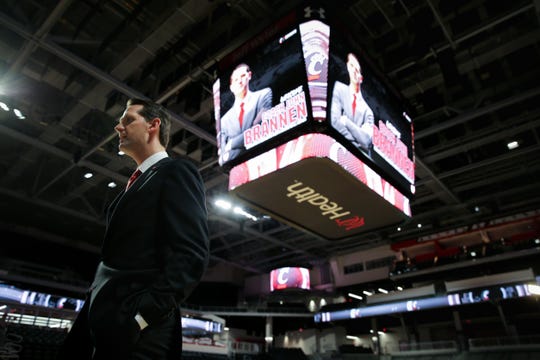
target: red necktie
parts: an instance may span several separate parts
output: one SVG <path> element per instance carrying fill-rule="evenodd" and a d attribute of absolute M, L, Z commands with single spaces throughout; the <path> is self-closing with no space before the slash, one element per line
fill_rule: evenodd
<path fill-rule="evenodd" d="M 355 94 L 353 94 L 352 111 L 352 115 L 354 120 L 355 113 L 356 107 L 356 105 L 357 95 Z"/>
<path fill-rule="evenodd" d="M 242 128 L 243 123 L 244 111 L 244 102 L 241 102 L 240 106 L 239 119 L 240 128 Z"/>
<path fill-rule="evenodd" d="M 129 188 L 136 179 L 142 174 L 141 170 L 137 169 L 131 176 L 128 181 L 127 185 L 126 186 L 126 190 L 129 189 Z"/>

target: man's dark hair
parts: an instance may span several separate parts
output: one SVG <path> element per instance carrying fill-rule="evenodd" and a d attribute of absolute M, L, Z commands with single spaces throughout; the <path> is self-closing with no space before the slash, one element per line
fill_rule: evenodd
<path fill-rule="evenodd" d="M 233 70 L 233 72 L 238 69 L 242 67 L 245 67 L 248 72 L 251 72 L 250 66 L 248 64 L 244 63 L 241 63 L 237 65 Z"/>
<path fill-rule="evenodd" d="M 350 58 L 354 58 L 356 61 L 357 63 L 358 61 L 360 73 L 362 73 L 362 68 L 360 62 L 358 58 L 353 52 L 347 54 L 347 64 L 350 60 Z"/>
<path fill-rule="evenodd" d="M 161 121 L 159 137 L 160 143 L 166 148 L 168 145 L 170 136 L 171 122 L 170 118 L 166 110 L 162 106 L 158 104 L 144 99 L 133 98 L 128 100 L 126 106 L 137 105 L 143 105 L 142 109 L 138 111 L 139 115 L 143 116 L 147 122 L 151 121 L 155 118 L 159 118 Z"/>

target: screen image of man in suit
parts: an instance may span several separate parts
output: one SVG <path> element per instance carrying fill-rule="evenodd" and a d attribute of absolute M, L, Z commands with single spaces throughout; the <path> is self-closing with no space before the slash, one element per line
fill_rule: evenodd
<path fill-rule="evenodd" d="M 347 56 L 347 69 L 349 76 L 349 85 L 336 81 L 334 86 L 331 105 L 331 125 L 356 146 L 369 154 L 371 149 L 373 132 L 374 120 L 373 112 L 362 96 L 360 86 L 363 79 L 359 62 L 357 58 L 354 54 L 350 53 Z"/>
<path fill-rule="evenodd" d="M 60 359 L 92 359 L 96 360 L 109 359 L 180 359 L 182 350 L 182 335 L 180 305 L 198 283 L 207 267 L 209 256 L 209 245 L 205 191 L 203 182 L 196 166 L 188 158 L 170 158 L 165 150 L 169 141 L 170 121 L 168 114 L 160 105 L 138 99 L 130 99 L 115 129 L 119 140 L 119 148 L 136 162 L 139 176 L 113 200 L 106 213 L 106 225 L 100 261 L 86 300 L 67 336 L 60 353 Z"/>
<path fill-rule="evenodd" d="M 230 90 L 233 94 L 235 99 L 233 105 L 223 116 L 221 120 L 221 145 L 220 152 L 221 162 L 226 162 L 235 158 L 245 149 L 243 132 L 253 126 L 261 122 L 262 118 L 262 111 L 272 108 L 272 91 L 269 87 L 256 91 L 251 91 L 249 85 L 252 75 L 250 68 L 247 64 L 241 63 L 233 71 L 230 78 Z"/>

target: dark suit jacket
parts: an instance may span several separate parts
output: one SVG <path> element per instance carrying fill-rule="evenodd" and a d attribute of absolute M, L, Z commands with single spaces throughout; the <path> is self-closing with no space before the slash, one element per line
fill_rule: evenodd
<path fill-rule="evenodd" d="M 224 162 L 231 160 L 245 150 L 243 132 L 262 121 L 262 111 L 272 108 L 272 91 L 269 87 L 249 93 L 249 97 L 245 101 L 242 127 L 240 127 L 239 118 L 240 107 L 239 102 L 235 102 L 231 108 L 223 116 L 221 120 L 221 149 Z M 232 146 L 228 155 L 223 154 L 227 142 L 231 142 Z"/>
<path fill-rule="evenodd" d="M 353 116 L 352 104 L 353 99 L 348 85 L 336 80 L 333 90 L 331 109 L 331 125 L 337 130 L 357 147 L 369 152 L 372 142 L 371 137 L 365 132 L 361 130 L 362 125 L 367 124 L 373 126 L 374 122 L 374 117 L 373 112 L 369 106 L 361 96 L 357 99 L 356 109 Z M 346 116 L 349 120 L 344 125 L 340 120 L 342 115 Z"/>
<path fill-rule="evenodd" d="M 177 308 L 179 303 L 185 299 L 201 278 L 208 262 L 209 246 L 204 185 L 196 167 L 188 160 L 167 158 L 160 161 L 142 174 L 126 192 L 122 192 L 107 209 L 106 229 L 102 250 L 102 261 L 99 265 L 87 300 L 66 340 L 64 358 L 88 359 L 93 340 L 99 346 L 103 341 L 112 341 L 120 351 L 134 344 L 139 334 L 138 325 L 133 317 L 138 313 L 151 325 L 157 323 Z"/>

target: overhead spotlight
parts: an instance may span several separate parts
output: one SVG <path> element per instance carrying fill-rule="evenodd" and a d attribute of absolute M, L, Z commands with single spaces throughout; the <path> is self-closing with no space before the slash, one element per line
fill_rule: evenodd
<path fill-rule="evenodd" d="M 254 221 L 257 221 L 257 217 L 247 212 L 241 208 L 239 207 L 234 207 L 233 212 L 234 210 L 234 213 L 241 215 Z"/>
<path fill-rule="evenodd" d="M 400 286 L 396 286 L 398 287 L 396 288 L 398 291 L 402 291 L 404 289 Z"/>
<path fill-rule="evenodd" d="M 399 232 L 403 229 L 400 227 L 398 227 L 397 230 Z"/>
<path fill-rule="evenodd" d="M 231 203 L 227 201 L 222 199 L 219 199 L 214 202 L 214 204 L 217 206 L 226 210 L 228 210 L 232 208 L 232 204 Z"/>
<path fill-rule="evenodd" d="M 474 210 L 476 213 L 480 212 L 480 207 L 478 206 L 476 206 L 475 205 Z"/>
<path fill-rule="evenodd" d="M 373 293 L 365 290 L 364 289 L 363 294 L 366 294 L 364 295 L 369 296 L 373 295 Z"/>
<path fill-rule="evenodd" d="M 352 293 L 348 293 L 348 296 L 352 298 L 358 299 L 359 300 L 363 300 L 363 297 L 359 295 Z"/>
<path fill-rule="evenodd" d="M 120 150 L 119 152 L 118 150 L 118 155 L 121 156 L 125 155 L 125 153 L 124 152 Z"/>
<path fill-rule="evenodd" d="M 527 285 L 529 292 L 534 295 L 540 295 L 540 286 L 536 284 L 530 284 L 528 285 Z"/>
<path fill-rule="evenodd" d="M 21 119 L 22 120 L 26 118 L 19 109 L 13 109 L 13 111 L 17 118 Z"/>
<path fill-rule="evenodd" d="M 515 149 L 519 147 L 519 142 L 517 141 L 512 141 L 507 143 L 507 147 L 510 151 L 511 150 Z"/>
<path fill-rule="evenodd" d="M 387 290 L 382 288 L 378 288 L 378 291 L 382 293 L 386 294 L 389 292 Z"/>
<path fill-rule="evenodd" d="M 5 102 L 0 102 L 0 108 L 5 111 L 9 111 L 10 110 L 7 104 L 3 103 Z"/>
<path fill-rule="evenodd" d="M 116 183 L 112 181 L 113 182 L 109 182 L 107 186 L 110 188 L 114 188 L 118 185 Z"/>
<path fill-rule="evenodd" d="M 89 172 L 84 174 L 84 178 L 89 179 L 93 177 L 93 173 Z"/>
<path fill-rule="evenodd" d="M 404 113 L 402 114 L 404 117 L 408 122 L 412 122 L 411 118 L 410 118 L 406 112 L 402 112 Z"/>
<path fill-rule="evenodd" d="M 238 214 L 250 219 L 257 222 L 258 218 L 242 209 L 242 208 L 238 206 L 234 206 L 233 204 L 226 200 L 222 199 L 218 199 L 214 201 L 215 205 L 223 209 L 228 211 L 232 210 L 235 214 Z"/>
<path fill-rule="evenodd" d="M 422 228 L 422 224 L 420 222 L 418 225 L 417 223 L 417 228 Z"/>
<path fill-rule="evenodd" d="M 243 209 L 237 206 L 235 206 L 233 210 L 234 213 L 238 214 L 242 214 L 244 211 Z"/>

